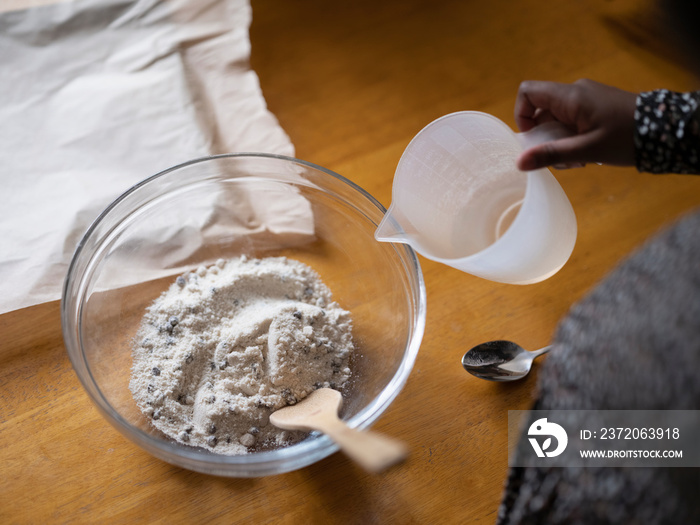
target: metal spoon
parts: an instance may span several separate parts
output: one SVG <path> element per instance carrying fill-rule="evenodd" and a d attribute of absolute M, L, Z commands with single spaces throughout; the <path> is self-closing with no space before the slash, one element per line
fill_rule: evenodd
<path fill-rule="evenodd" d="M 465 353 L 462 359 L 462 366 L 471 374 L 482 379 L 494 381 L 514 381 L 525 377 L 529 372 L 534 358 L 549 351 L 552 346 L 548 346 L 536 351 L 528 351 L 513 342 L 502 340 L 481 343 Z"/>

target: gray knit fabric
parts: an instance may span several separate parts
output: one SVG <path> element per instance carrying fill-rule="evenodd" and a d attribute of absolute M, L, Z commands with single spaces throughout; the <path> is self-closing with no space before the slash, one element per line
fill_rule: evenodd
<path fill-rule="evenodd" d="M 623 263 L 584 299 L 574 306 L 560 324 L 554 339 L 554 347 L 539 372 L 535 409 L 625 410 L 657 409 L 700 410 L 700 211 L 688 216 L 654 238 Z M 498 520 L 498 524 L 669 524 L 700 523 L 700 468 L 544 468 L 535 466 L 510 469 Z"/>

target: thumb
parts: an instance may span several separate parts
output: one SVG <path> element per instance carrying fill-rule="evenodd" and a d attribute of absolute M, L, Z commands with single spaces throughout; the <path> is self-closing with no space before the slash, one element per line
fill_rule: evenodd
<path fill-rule="evenodd" d="M 518 169 L 525 171 L 530 171 L 549 166 L 579 167 L 595 160 L 591 157 L 592 149 L 597 139 L 593 133 L 577 135 L 543 143 L 527 149 L 520 154 L 516 162 Z"/>

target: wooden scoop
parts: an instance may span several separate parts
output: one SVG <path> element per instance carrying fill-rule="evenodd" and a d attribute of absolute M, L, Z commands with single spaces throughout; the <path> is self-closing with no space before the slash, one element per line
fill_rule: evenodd
<path fill-rule="evenodd" d="M 349 427 L 338 418 L 338 411 L 342 403 L 342 395 L 338 391 L 328 388 L 322 388 L 316 390 L 296 405 L 285 407 L 271 414 L 270 421 L 276 426 L 283 429 L 308 431 L 317 430 L 324 433 L 337 443 L 345 453 L 367 470 L 371 472 L 379 472 L 405 458 L 407 454 L 407 448 L 402 442 L 368 431 L 359 431 Z"/>

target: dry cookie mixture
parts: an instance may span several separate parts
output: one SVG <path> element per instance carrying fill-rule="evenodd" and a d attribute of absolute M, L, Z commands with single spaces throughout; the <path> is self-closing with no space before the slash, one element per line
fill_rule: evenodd
<path fill-rule="evenodd" d="M 353 349 L 350 314 L 332 301 L 330 291 L 309 266 L 283 257 L 251 259 L 243 257 L 229 261 L 219 260 L 215 264 L 181 276 L 148 308 L 134 342 L 130 387 L 137 404 L 159 430 L 181 443 L 202 447 L 226 455 L 243 454 L 255 449 L 287 445 L 304 437 L 304 433 L 283 431 L 269 424 L 269 416 L 273 411 L 300 400 L 319 387 L 340 388 L 350 378 L 349 358 Z"/>

